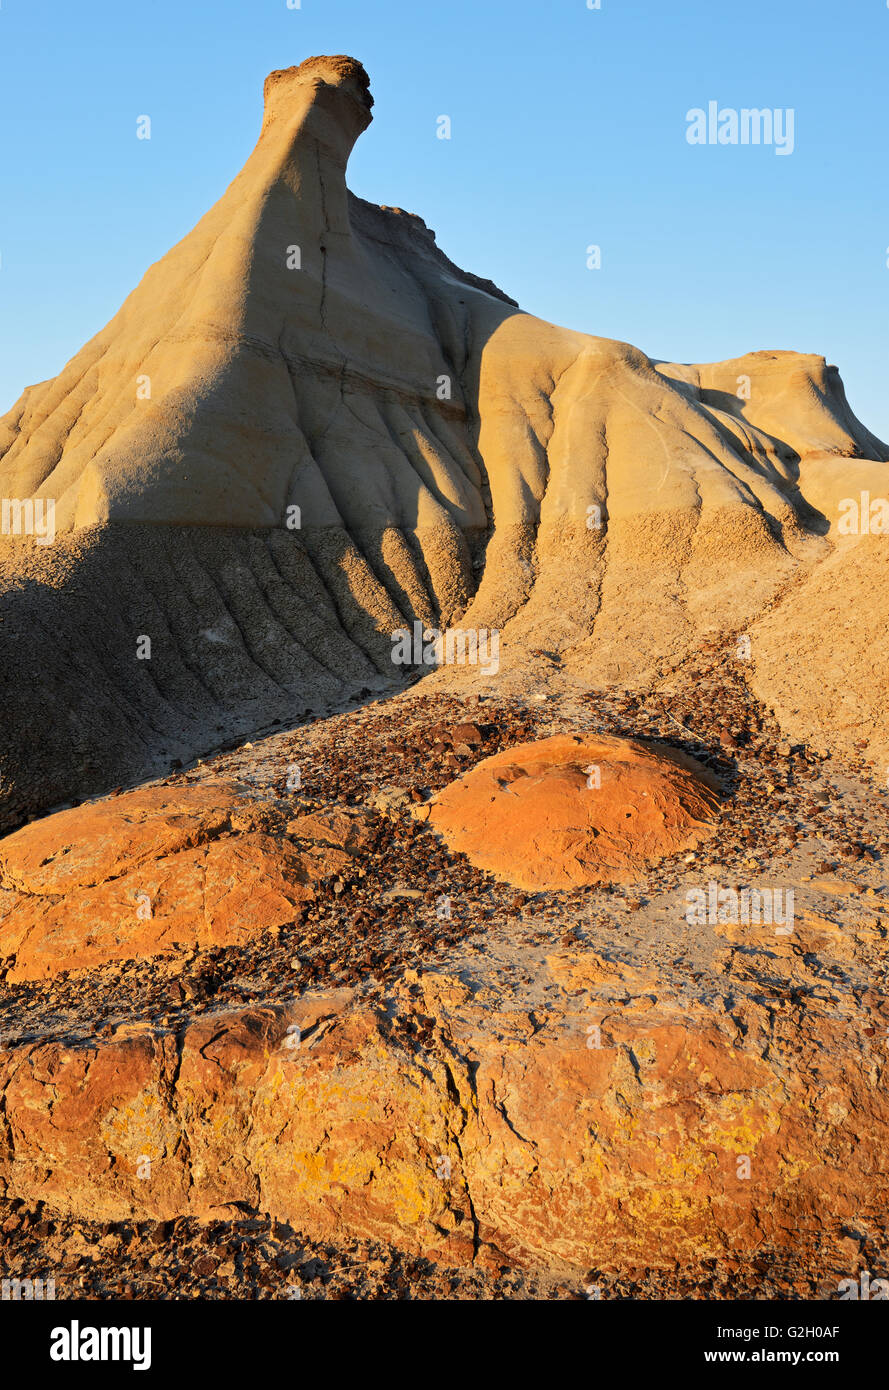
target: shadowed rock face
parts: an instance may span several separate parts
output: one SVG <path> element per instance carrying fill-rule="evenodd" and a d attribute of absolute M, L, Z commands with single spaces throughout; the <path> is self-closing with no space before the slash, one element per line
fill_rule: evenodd
<path fill-rule="evenodd" d="M 628 344 L 561 329 L 525 314 L 495 286 L 452 265 L 420 218 L 353 198 L 344 181 L 349 152 L 372 118 L 367 74 L 354 59 L 328 56 L 270 75 L 257 147 L 229 189 L 192 232 L 151 269 L 111 322 L 54 379 L 28 389 L 0 424 L 0 497 L 54 502 L 55 542 L 44 546 L 25 536 L 0 539 L 0 654 L 4 679 L 0 825 L 14 825 L 27 811 L 140 776 L 268 723 L 393 680 L 391 633 L 410 622 L 502 629 L 507 664 L 543 641 L 590 683 L 641 677 L 656 661 L 686 652 L 706 630 L 747 624 L 789 576 L 827 553 L 825 516 L 807 500 L 827 457 L 885 460 L 888 452 L 850 413 L 836 369 L 817 357 L 781 351 L 698 367 L 656 363 Z M 151 661 L 137 659 L 139 638 L 151 637 Z"/>

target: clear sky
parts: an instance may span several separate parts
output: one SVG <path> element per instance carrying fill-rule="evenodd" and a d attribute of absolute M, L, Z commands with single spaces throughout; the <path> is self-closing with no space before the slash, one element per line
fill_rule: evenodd
<path fill-rule="evenodd" d="M 820 353 L 839 366 L 854 412 L 883 439 L 889 437 L 889 185 L 887 174 L 889 10 L 886 0 L 607 0 L 595 11 L 583 0 L 302 0 L 301 8 L 269 0 L 0 0 L 0 414 L 11 406 L 25 385 L 52 376 L 110 318 L 149 265 L 193 226 L 236 174 L 259 135 L 264 75 L 322 52 L 359 57 L 370 73 L 375 118 L 351 157 L 349 186 L 364 198 L 420 213 L 455 262 L 502 285 L 525 309 L 570 327 L 632 342 L 656 359 L 706 362 L 764 347 Z M 794 109 L 794 152 L 782 157 L 772 145 L 689 145 L 686 113 L 713 100 L 722 108 Z M 152 140 L 136 140 L 137 116 L 152 116 Z M 586 248 L 601 246 L 602 269 L 587 269 Z M 438 116 L 451 116 L 452 139 L 436 138 Z"/>

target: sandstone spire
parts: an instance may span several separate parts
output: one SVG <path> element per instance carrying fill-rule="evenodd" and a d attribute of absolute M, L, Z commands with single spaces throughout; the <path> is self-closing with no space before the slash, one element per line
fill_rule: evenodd
<path fill-rule="evenodd" d="M 30 388 L 0 423 L 0 497 L 52 510 L 55 541 L 42 547 L 25 534 L 0 538 L 9 616 L 0 630 L 4 661 L 24 678 L 8 695 L 1 759 L 11 820 L 36 796 L 42 804 L 135 775 L 264 723 L 404 675 L 392 662 L 393 632 L 417 622 L 442 630 L 455 623 L 502 632 L 505 667 L 543 646 L 594 683 L 637 676 L 690 649 L 704 631 L 747 625 L 789 577 L 825 556 L 833 486 L 825 459 L 886 460 L 888 451 L 851 415 L 837 371 L 816 356 L 768 351 L 701 367 L 658 362 L 626 343 L 562 329 L 524 313 L 499 289 L 449 262 L 420 217 L 355 199 L 345 186 L 348 153 L 372 119 L 368 78 L 356 59 L 318 57 L 269 75 L 257 147 L 218 203 L 143 279 L 108 325 L 54 379 Z M 35 747 L 25 731 L 35 714 L 32 690 L 48 680 L 53 691 Z M 152 639 L 151 663 L 136 658 L 140 638 Z M 71 725 L 58 727 L 59 691 Z"/>

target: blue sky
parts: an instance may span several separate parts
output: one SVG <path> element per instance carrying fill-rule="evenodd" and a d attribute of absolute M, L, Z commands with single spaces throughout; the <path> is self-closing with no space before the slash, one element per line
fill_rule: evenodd
<path fill-rule="evenodd" d="M 598 12 L 581 0 L 447 0 L 442 5 L 401 0 L 306 0 L 295 10 L 281 0 L 4 0 L 0 12 L 0 414 L 29 383 L 50 377 L 108 320 L 148 267 L 195 224 L 239 170 L 259 134 L 264 75 L 314 54 L 345 52 L 362 60 L 370 74 L 376 117 L 352 155 L 349 182 L 356 194 L 421 214 L 455 262 L 496 281 L 526 309 L 573 328 L 630 341 L 657 359 L 706 362 L 765 347 L 821 353 L 840 367 L 853 409 L 876 433 L 889 438 L 889 186 L 886 174 L 889 9 L 885 0 L 602 0 Z M 787 157 L 766 146 L 688 145 L 686 112 L 714 100 L 722 107 L 794 108 L 794 149 Z M 152 116 L 152 140 L 136 140 L 137 116 Z M 586 247 L 601 245 L 602 269 L 586 269 Z M 451 140 L 436 139 L 436 117 L 451 117 Z"/>

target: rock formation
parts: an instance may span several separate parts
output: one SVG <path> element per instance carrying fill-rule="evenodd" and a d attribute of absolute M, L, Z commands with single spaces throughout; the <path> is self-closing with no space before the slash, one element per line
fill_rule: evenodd
<path fill-rule="evenodd" d="M 345 814 L 288 817 L 275 806 L 260 804 L 225 784 L 205 787 L 146 788 L 64 812 L 33 823 L 0 842 L 0 955 L 10 961 L 6 978 L 11 982 L 56 975 L 117 960 L 133 960 L 184 947 L 234 944 L 299 918 L 301 904 L 314 897 L 314 885 L 351 865 L 355 855 L 370 847 L 359 816 Z"/>
<path fill-rule="evenodd" d="M 523 889 L 561 889 L 596 883 L 626 881 L 645 866 L 666 856 L 695 848 L 710 835 L 719 804 L 718 782 L 708 770 L 676 750 L 612 738 L 587 739 L 561 736 L 515 747 L 486 759 L 449 785 L 424 811 L 452 850 L 465 853 L 472 863 Z"/>
<path fill-rule="evenodd" d="M 395 680 L 391 633 L 410 623 L 502 630 L 506 663 L 536 644 L 558 651 L 587 684 L 641 678 L 663 659 L 679 659 L 705 632 L 747 625 L 788 579 L 827 553 L 829 514 L 810 502 L 827 458 L 887 459 L 887 449 L 851 416 L 836 369 L 809 355 L 763 352 L 698 368 L 655 362 L 628 344 L 561 329 L 521 312 L 497 287 L 453 266 L 419 217 L 354 198 L 344 183 L 348 153 L 371 119 L 368 77 L 352 58 L 318 58 L 268 77 L 261 137 L 242 171 L 199 225 L 148 273 L 111 322 L 52 380 L 30 388 L 0 424 L 0 496 L 32 507 L 32 530 L 52 503 L 52 545 L 28 531 L 28 514 L 12 509 L 0 545 L 0 665 L 17 676 L 4 689 L 0 784 L 6 826 L 39 809 L 153 773 L 239 735 Z"/>
<path fill-rule="evenodd" d="M 350 149 L 372 118 L 368 76 L 353 58 L 326 56 L 270 75 L 258 145 L 220 202 L 148 273 L 111 322 L 52 380 L 30 388 L 0 424 L 0 672 L 0 1197 L 103 1222 L 270 1215 L 319 1240 L 354 1234 L 440 1261 L 567 1271 L 689 1270 L 704 1258 L 726 1270 L 793 1266 L 786 1292 L 886 1249 L 886 940 L 886 804 L 871 772 L 889 752 L 878 635 L 888 606 L 883 532 L 860 524 L 866 503 L 887 491 L 889 451 L 852 416 L 836 369 L 815 355 L 765 351 L 701 367 L 657 362 L 629 344 L 562 329 L 528 315 L 494 285 L 453 265 L 419 217 L 352 197 L 344 182 Z M 457 637 L 497 635 L 486 666 Z M 859 497 L 858 527 L 839 523 Z"/>
<path fill-rule="evenodd" d="M 812 1002 L 798 1028 L 792 1009 L 761 1000 L 742 963 L 749 946 L 723 952 L 735 993 L 732 1011 L 692 1000 L 680 985 L 627 964 L 619 947 L 606 958 L 562 950 L 541 967 L 532 987 L 553 992 L 529 1011 L 502 977 L 413 972 L 391 996 L 368 1007 L 347 990 L 305 995 L 288 1005 L 216 1012 L 194 1021 L 180 1036 L 139 1026 L 77 1048 L 49 1041 L 0 1051 L 0 1091 L 13 1148 L 0 1149 L 0 1177 L 9 1191 L 105 1221 L 192 1215 L 212 1220 L 240 1203 L 328 1239 L 347 1229 L 456 1265 L 487 1254 L 556 1270 L 687 1266 L 712 1258 L 742 1263 L 763 1249 L 805 1261 L 834 1259 L 848 1229 L 882 1231 L 887 1191 L 882 1159 L 889 1117 L 880 1075 L 886 1006 L 873 996 L 860 1017 L 869 1035 L 852 1036 L 833 999 Z M 790 944 L 778 972 L 796 975 Z"/>

